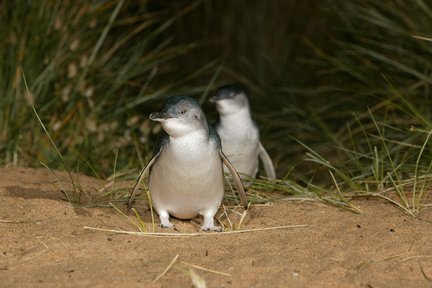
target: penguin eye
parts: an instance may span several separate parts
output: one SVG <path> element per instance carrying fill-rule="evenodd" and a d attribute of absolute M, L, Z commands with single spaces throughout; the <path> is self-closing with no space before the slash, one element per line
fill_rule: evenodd
<path fill-rule="evenodd" d="M 184 109 L 182 110 L 180 110 L 180 114 L 186 114 L 186 110 Z"/>

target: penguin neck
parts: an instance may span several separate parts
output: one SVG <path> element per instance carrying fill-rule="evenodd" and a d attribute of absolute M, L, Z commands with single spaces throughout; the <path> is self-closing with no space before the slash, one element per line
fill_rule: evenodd
<path fill-rule="evenodd" d="M 249 126 L 253 126 L 253 122 L 251 116 L 250 110 L 248 106 L 245 106 L 233 113 L 226 114 L 222 115 L 220 115 L 220 123 L 222 127 L 238 127 L 246 128 Z"/>
<path fill-rule="evenodd" d="M 195 131 L 193 131 L 178 137 L 170 137 L 169 142 L 170 147 L 177 153 L 188 155 L 186 154 L 193 154 L 198 152 L 206 148 L 208 144 L 209 140 L 209 136 L 208 129 L 198 129 Z"/>

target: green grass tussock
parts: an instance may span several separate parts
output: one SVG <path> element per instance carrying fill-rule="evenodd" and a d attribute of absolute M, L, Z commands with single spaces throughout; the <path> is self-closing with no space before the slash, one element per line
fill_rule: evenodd
<path fill-rule="evenodd" d="M 250 92 L 253 114 L 261 128 L 262 140 L 275 162 L 279 178 L 275 183 L 258 178 L 250 191 L 250 198 L 257 203 L 264 203 L 289 196 L 293 198 L 315 198 L 357 212 L 351 201 L 354 197 L 375 196 L 390 201 L 413 216 L 430 203 L 430 175 L 432 164 L 431 132 L 432 36 L 432 5 L 425 0 L 403 1 L 343 0 L 307 1 L 220 1 L 216 0 L 180 1 L 93 1 L 0 1 L 0 8 L 0 93 L 0 163 L 38 166 L 40 161 L 50 168 L 66 168 L 103 178 L 133 178 L 149 160 L 154 138 L 161 128 L 148 121 L 147 114 L 159 107 L 161 98 L 176 94 L 188 94 L 199 98 L 211 122 L 217 118 L 214 109 L 206 100 L 216 86 L 230 82 L 245 84 Z M 104 204 L 117 200 L 105 190 Z M 25 92 L 22 75 L 26 77 L 30 94 Z M 125 193 L 117 191 L 116 198 L 123 199 Z M 282 191 L 280 197 L 273 197 L 274 190 Z"/>
<path fill-rule="evenodd" d="M 1 17 L 0 34 L 1 38 L 0 53 L 3 60 L 0 65 L 0 73 L 3 77 L 0 86 L 0 144 L 0 154 L 3 162 L 36 165 L 41 160 L 51 167 L 58 167 L 58 158 L 37 122 L 30 105 L 35 107 L 55 143 L 71 166 L 84 172 L 97 171 L 105 176 L 112 170 L 116 147 L 120 147 L 118 158 L 119 167 L 125 168 L 129 163 L 135 165 L 146 160 L 147 142 L 151 129 L 146 116 L 139 110 L 147 110 L 145 103 L 177 89 L 190 79 L 178 77 L 184 75 L 173 70 L 171 66 L 177 57 L 193 49 L 198 44 L 172 45 L 172 38 L 162 34 L 180 17 L 198 4 L 192 3 L 177 14 L 165 7 L 153 12 L 145 2 L 121 1 L 69 1 L 37 3 L 33 1 L 22 2 L 2 1 L 0 8 Z M 22 77 L 21 66 L 25 73 L 31 94 L 25 93 Z M 140 154 L 130 153 L 140 149 Z M 88 164 L 96 166 L 91 169 Z"/>
<path fill-rule="evenodd" d="M 320 69 L 318 74 L 322 82 L 321 97 L 331 104 L 322 106 L 323 110 L 318 112 L 318 120 L 328 138 L 334 144 L 320 150 L 320 156 L 309 149 L 307 160 L 312 161 L 333 172 L 342 191 L 353 191 L 355 195 L 376 195 L 388 199 L 389 192 L 397 193 L 397 200 L 389 199 L 410 213 L 417 213 L 422 199 L 430 184 L 431 149 L 429 145 L 431 124 L 430 112 L 431 102 L 430 85 L 432 79 L 430 73 L 431 43 L 412 36 L 430 34 L 431 8 L 425 1 L 394 1 L 328 1 L 327 12 L 335 16 L 335 22 L 331 25 L 332 37 L 329 45 L 323 48 L 315 47 L 318 56 L 314 63 Z M 333 146 L 334 151 L 326 150 Z M 330 155 L 324 159 L 321 155 Z"/>

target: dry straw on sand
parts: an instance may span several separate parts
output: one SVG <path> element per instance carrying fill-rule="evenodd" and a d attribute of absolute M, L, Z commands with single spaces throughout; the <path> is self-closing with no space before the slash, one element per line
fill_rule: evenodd
<path fill-rule="evenodd" d="M 305 228 L 311 225 L 299 224 L 297 225 L 290 225 L 269 227 L 250 229 L 239 230 L 223 232 L 207 232 L 209 233 L 204 232 L 190 233 L 168 233 L 148 232 L 144 232 L 130 231 L 120 230 L 106 229 L 94 227 L 84 226 L 84 229 L 113 233 L 133 235 L 147 237 L 166 237 L 181 238 L 186 237 L 209 236 L 223 236 L 227 235 L 247 233 L 258 232 L 273 230 L 287 229 L 298 228 Z"/>

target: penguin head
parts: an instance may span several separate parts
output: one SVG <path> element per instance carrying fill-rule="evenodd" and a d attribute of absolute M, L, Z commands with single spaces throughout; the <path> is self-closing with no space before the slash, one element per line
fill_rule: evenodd
<path fill-rule="evenodd" d="M 151 113 L 149 117 L 151 120 L 160 122 L 163 128 L 170 137 L 180 137 L 189 133 L 195 132 L 199 129 L 208 130 L 208 128 L 205 116 L 198 102 L 192 98 L 187 96 L 175 96 L 167 99 L 163 108 L 160 112 Z"/>
<path fill-rule="evenodd" d="M 219 88 L 214 96 L 210 98 L 210 102 L 216 103 L 216 108 L 221 115 L 233 114 L 240 110 L 245 108 L 249 110 L 249 104 L 248 99 L 244 90 L 240 85 L 233 84 L 229 84 Z"/>

